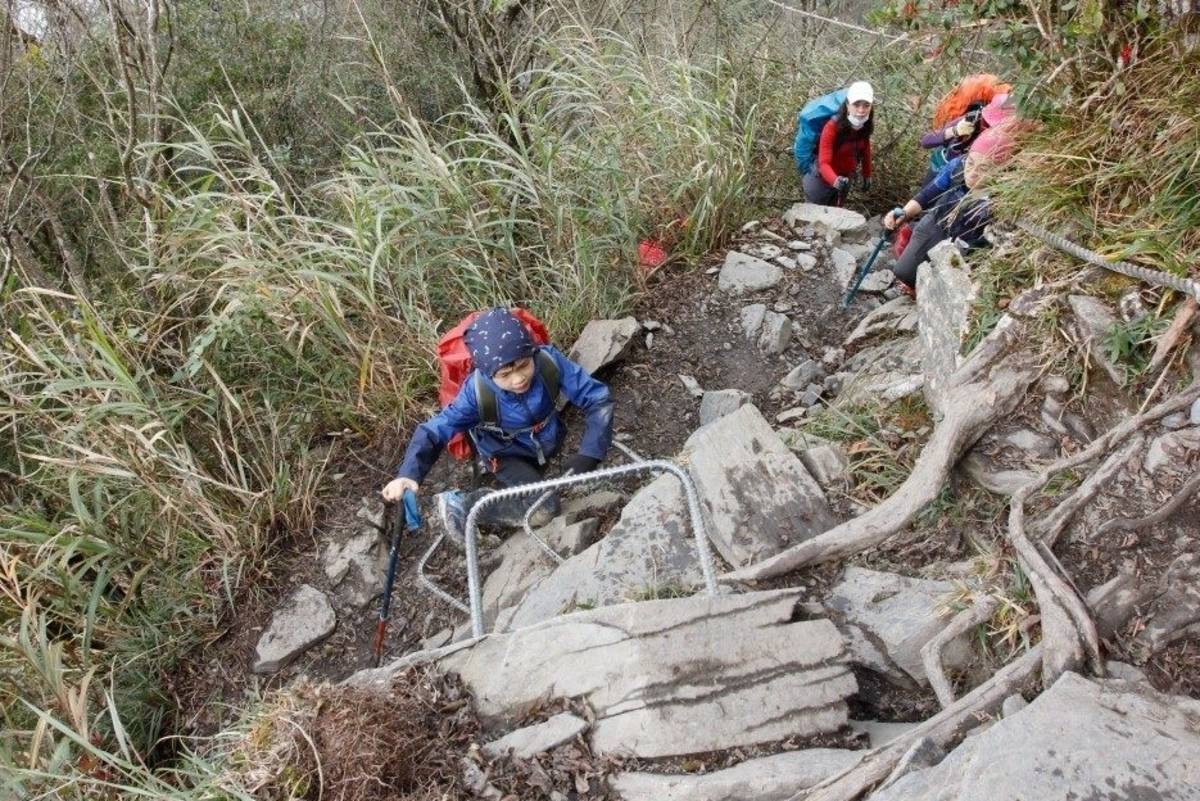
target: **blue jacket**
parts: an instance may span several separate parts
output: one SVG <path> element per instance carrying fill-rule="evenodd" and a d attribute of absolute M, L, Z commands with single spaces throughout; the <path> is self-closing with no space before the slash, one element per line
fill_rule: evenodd
<path fill-rule="evenodd" d="M 538 444 L 547 458 L 561 449 L 566 431 L 551 396 L 536 372 L 534 382 L 526 392 L 517 394 L 502 389 L 486 376 L 482 376 L 496 394 L 499 427 L 508 432 L 527 429 L 543 421 L 547 424 L 537 432 L 527 431 L 509 441 L 486 431 L 475 431 L 475 440 L 479 455 L 485 459 L 508 456 L 538 460 Z M 454 400 L 430 419 L 416 428 L 396 475 L 422 482 L 453 435 L 470 431 L 481 422 L 472 373 L 464 382 Z M 583 410 L 586 416 L 585 428 L 579 453 L 603 461 L 611 444 L 613 403 L 607 386 L 594 378 L 552 346 L 545 346 L 540 349 L 551 355 L 559 368 L 560 392 L 566 399 Z"/>
<path fill-rule="evenodd" d="M 990 208 L 986 199 L 973 199 L 964 201 L 969 192 L 963 176 L 965 156 L 958 156 L 947 162 L 936 175 L 914 198 L 919 205 L 929 213 L 935 215 L 938 222 L 947 233 L 949 238 L 960 238 L 972 246 L 977 245 L 982 239 L 983 230 L 990 220 Z"/>

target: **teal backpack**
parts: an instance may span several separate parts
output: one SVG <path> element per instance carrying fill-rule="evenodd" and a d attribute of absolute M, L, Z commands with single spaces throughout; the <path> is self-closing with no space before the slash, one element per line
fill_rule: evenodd
<path fill-rule="evenodd" d="M 806 174 L 813 164 L 821 133 L 825 125 L 838 111 L 846 99 L 847 90 L 842 88 L 818 97 L 806 103 L 799 113 L 797 120 L 797 130 L 793 147 L 793 154 L 796 165 L 801 174 Z"/>

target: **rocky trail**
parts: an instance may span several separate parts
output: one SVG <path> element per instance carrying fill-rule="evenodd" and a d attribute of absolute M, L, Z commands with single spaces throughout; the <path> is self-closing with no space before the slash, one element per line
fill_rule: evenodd
<path fill-rule="evenodd" d="M 837 302 L 878 233 L 857 213 L 798 204 L 778 218 L 751 222 L 709 266 L 653 284 L 636 317 L 592 323 L 570 352 L 614 389 L 618 440 L 645 458 L 668 458 L 684 468 L 696 488 L 721 584 L 707 593 L 680 483 L 670 476 L 599 483 L 572 492 L 561 516 L 538 532 L 563 558 L 553 561 L 523 533 L 484 536 L 482 605 L 487 637 L 472 640 L 467 617 L 417 586 L 415 566 L 438 532 L 434 516 L 403 545 L 384 664 L 371 670 L 370 644 L 388 549 L 374 493 L 400 452 L 392 441 L 338 462 L 345 498 L 330 502 L 318 539 L 281 558 L 270 592 L 251 603 L 184 682 L 197 732 L 217 725 L 221 700 L 295 682 L 341 682 L 342 692 L 394 694 L 416 676 L 452 675 L 462 684 L 433 693 L 456 716 L 470 697 L 471 729 L 445 723 L 447 797 L 645 800 L 1142 798 L 1190 799 L 1200 784 L 1200 506 L 1192 492 L 1200 456 L 1200 404 L 1195 387 L 1139 405 L 1122 389 L 1124 375 L 1094 346 L 1086 383 L 1054 373 L 1029 337 L 1030 321 L 1052 308 L 1079 341 L 1099 342 L 1121 313 L 1089 294 L 1086 275 L 1068 286 L 1038 288 L 1012 299 L 994 331 L 975 337 L 969 312 L 978 291 L 969 266 L 949 243 L 936 249 L 920 274 L 917 302 L 894 292 L 886 268 L 873 273 L 849 311 Z M 429 576 L 457 598 L 466 598 L 464 558 L 445 546 L 429 561 Z M 468 470 L 443 458 L 422 496 L 467 481 Z M 1194 375 L 1200 374 L 1200 336 L 1178 344 Z"/>

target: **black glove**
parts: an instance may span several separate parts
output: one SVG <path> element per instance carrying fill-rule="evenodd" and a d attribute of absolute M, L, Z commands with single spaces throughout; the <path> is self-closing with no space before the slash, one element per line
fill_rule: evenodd
<path fill-rule="evenodd" d="M 865 191 L 870 191 L 872 184 L 872 179 L 869 177 L 864 177 L 862 180 L 862 189 Z"/>
<path fill-rule="evenodd" d="M 846 192 L 849 188 L 850 184 L 850 179 L 845 176 L 839 176 L 835 181 L 833 187 L 837 192 L 842 193 Z"/>
<path fill-rule="evenodd" d="M 575 454 L 564 461 L 563 466 L 564 472 L 570 472 L 576 475 L 591 472 L 600 464 L 600 460 L 594 458 L 583 454 Z"/>

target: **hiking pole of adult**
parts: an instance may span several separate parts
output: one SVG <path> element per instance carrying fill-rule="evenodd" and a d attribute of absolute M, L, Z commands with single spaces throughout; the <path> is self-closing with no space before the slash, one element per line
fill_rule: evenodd
<path fill-rule="evenodd" d="M 894 232 L 894 230 L 890 231 L 885 228 L 872 252 L 859 269 L 851 286 L 843 297 L 840 304 L 841 309 L 847 309 L 857 294 L 862 283 L 870 272 L 877 257 Z M 898 218 L 903 214 L 903 210 L 898 208 L 893 210 L 892 215 Z"/>
<path fill-rule="evenodd" d="M 391 540 L 388 566 L 378 621 L 373 642 L 374 666 L 378 667 L 381 661 L 389 616 L 391 596 L 396 572 L 402 527 L 401 516 L 393 501 L 385 506 L 384 524 Z M 415 493 L 411 490 L 406 490 L 402 495 L 403 517 L 404 525 L 411 533 L 420 528 L 422 522 Z"/>

